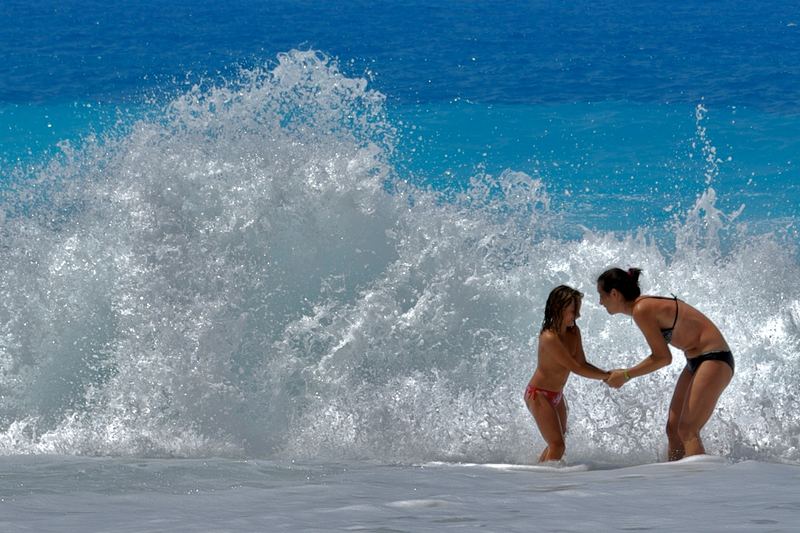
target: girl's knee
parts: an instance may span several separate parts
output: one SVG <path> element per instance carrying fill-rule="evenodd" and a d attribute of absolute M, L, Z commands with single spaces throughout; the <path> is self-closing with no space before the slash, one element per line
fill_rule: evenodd
<path fill-rule="evenodd" d="M 565 443 L 563 439 L 559 439 L 552 442 L 548 442 L 548 446 L 551 455 L 555 455 L 560 456 L 564 454 L 566 447 Z"/>

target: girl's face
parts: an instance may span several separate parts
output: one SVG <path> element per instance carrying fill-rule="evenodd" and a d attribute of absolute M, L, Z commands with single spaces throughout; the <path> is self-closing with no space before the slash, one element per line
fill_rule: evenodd
<path fill-rule="evenodd" d="M 563 327 L 574 327 L 577 319 L 580 317 L 580 313 L 581 299 L 575 299 L 566 307 L 563 313 L 562 320 Z"/>

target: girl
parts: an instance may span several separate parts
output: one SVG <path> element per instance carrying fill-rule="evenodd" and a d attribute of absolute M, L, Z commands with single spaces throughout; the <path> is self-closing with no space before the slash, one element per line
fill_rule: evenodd
<path fill-rule="evenodd" d="M 571 371 L 591 379 L 606 380 L 610 374 L 586 362 L 580 331 L 575 322 L 580 315 L 582 296 L 580 292 L 564 284 L 552 290 L 547 300 L 542 327 L 539 335 L 538 358 L 537 367 L 525 391 L 524 399 L 547 445 L 539 458 L 539 462 L 560 460 L 565 452 L 565 443 L 564 438 L 567 427 L 567 407 L 562 391 Z"/>
<path fill-rule="evenodd" d="M 611 314 L 621 313 L 631 316 L 645 338 L 652 353 L 632 368 L 613 371 L 607 382 L 610 387 L 619 388 L 630 379 L 650 373 L 670 364 L 672 358 L 668 343 L 681 350 L 686 354 L 686 365 L 678 379 L 669 408 L 667 434 L 669 445 L 668 460 L 706 453 L 699 433 L 713 413 L 718 399 L 731 380 L 734 372 L 734 360 L 728 344 L 715 324 L 698 310 L 676 297 L 643 296 L 638 285 L 641 270 L 633 267 L 627 271 L 617 268 L 612 268 L 603 273 L 596 282 L 601 304 Z"/>

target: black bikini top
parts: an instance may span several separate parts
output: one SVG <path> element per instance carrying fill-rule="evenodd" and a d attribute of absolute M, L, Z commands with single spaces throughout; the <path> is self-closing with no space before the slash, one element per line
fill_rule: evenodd
<path fill-rule="evenodd" d="M 664 339 L 668 344 L 671 342 L 673 331 L 677 322 L 678 316 L 678 298 L 673 293 L 671 298 L 656 296 L 646 296 L 639 298 L 642 299 L 648 298 L 659 299 L 674 299 L 676 306 L 675 317 L 672 326 L 669 328 L 659 329 Z"/>

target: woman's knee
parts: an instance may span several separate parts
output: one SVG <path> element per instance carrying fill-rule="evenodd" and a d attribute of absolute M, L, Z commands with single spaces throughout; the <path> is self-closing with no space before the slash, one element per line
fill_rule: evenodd
<path fill-rule="evenodd" d="M 665 429 L 666 433 L 668 437 L 674 439 L 678 439 L 680 435 L 679 431 L 680 421 L 677 417 L 670 417 L 667 422 Z"/>
<path fill-rule="evenodd" d="M 691 440 L 696 439 L 699 435 L 700 428 L 693 424 L 681 420 L 677 427 L 677 434 L 682 442 L 687 442 Z"/>

